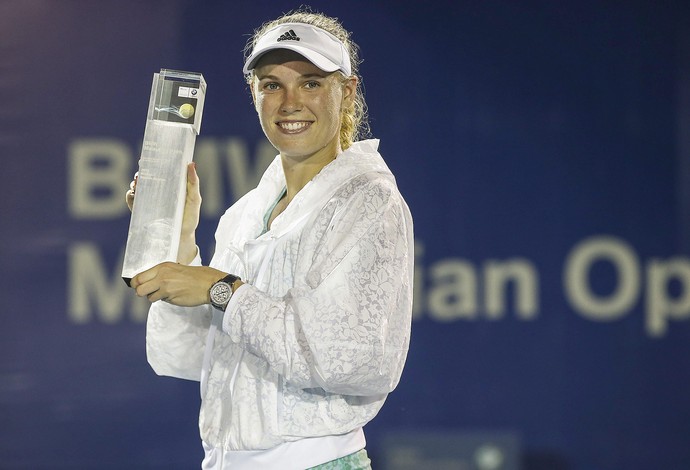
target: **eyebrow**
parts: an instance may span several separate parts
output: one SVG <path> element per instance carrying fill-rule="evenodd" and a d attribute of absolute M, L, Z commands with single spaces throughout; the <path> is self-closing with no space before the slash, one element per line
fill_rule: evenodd
<path fill-rule="evenodd" d="M 314 72 L 315 73 L 310 73 L 298 76 L 300 79 L 321 78 L 325 78 L 331 74 L 327 72 L 320 73 Z M 268 74 L 269 75 L 258 76 L 256 77 L 260 80 L 271 79 L 269 80 L 281 81 L 278 77 Z"/>

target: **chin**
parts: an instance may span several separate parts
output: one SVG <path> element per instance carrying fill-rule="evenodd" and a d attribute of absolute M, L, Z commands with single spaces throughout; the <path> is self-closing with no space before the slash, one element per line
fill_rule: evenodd
<path fill-rule="evenodd" d="M 290 142 L 286 142 L 285 139 L 279 139 L 275 142 L 271 142 L 277 150 L 278 149 L 281 155 L 295 157 L 299 156 L 310 155 L 318 151 L 319 147 L 318 146 L 308 145 L 303 142 L 296 141 L 296 139 Z"/>

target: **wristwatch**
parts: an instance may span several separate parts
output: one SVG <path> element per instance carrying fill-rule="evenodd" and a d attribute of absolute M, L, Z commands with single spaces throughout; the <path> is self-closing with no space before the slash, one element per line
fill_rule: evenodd
<path fill-rule="evenodd" d="M 212 285 L 209 290 L 209 296 L 211 305 L 216 308 L 224 312 L 233 294 L 232 286 L 234 282 L 240 279 L 239 277 L 231 274 L 229 274 Z"/>

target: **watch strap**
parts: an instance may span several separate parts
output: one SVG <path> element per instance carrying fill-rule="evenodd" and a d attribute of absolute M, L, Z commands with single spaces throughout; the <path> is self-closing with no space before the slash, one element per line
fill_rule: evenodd
<path fill-rule="evenodd" d="M 231 286 L 238 280 L 240 280 L 240 277 L 232 274 L 228 274 L 228 275 L 224 277 L 218 281 L 216 282 L 224 282 L 230 285 Z"/>

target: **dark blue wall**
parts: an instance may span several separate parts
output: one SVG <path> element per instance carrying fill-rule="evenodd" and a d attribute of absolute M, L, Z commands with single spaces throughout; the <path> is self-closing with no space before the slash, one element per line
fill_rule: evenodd
<path fill-rule="evenodd" d="M 411 349 L 403 380 L 378 417 L 367 428 L 371 456 L 381 469 L 386 463 L 386 438 L 399 432 L 513 436 L 523 469 L 690 469 L 690 123 L 690 9 L 685 3 L 657 2 L 354 1 L 311 3 L 343 21 L 362 48 L 362 68 L 373 130 L 411 208 L 417 240 L 416 308 Z M 145 303 L 137 301 L 117 277 L 129 219 L 122 195 L 135 169 L 143 133 L 152 75 L 162 67 L 203 72 L 209 87 L 197 150 L 205 207 L 198 240 L 208 260 L 217 217 L 252 183 L 273 151 L 267 148 L 241 73 L 243 44 L 255 26 L 299 5 L 289 2 L 98 1 L 0 0 L 0 282 L 3 321 L 0 330 L 0 468 L 197 468 L 201 458 L 196 419 L 199 402 L 197 384 L 155 376 L 146 363 L 144 345 Z"/>

